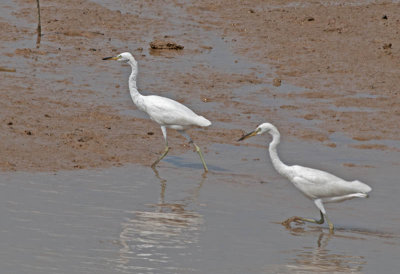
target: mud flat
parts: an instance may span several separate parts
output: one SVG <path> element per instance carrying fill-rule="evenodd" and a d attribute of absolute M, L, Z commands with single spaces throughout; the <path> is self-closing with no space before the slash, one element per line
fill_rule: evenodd
<path fill-rule="evenodd" d="M 127 90 L 127 79 L 129 68 L 100 61 L 102 57 L 130 50 L 138 59 L 140 68 L 139 85 L 144 94 L 158 94 L 168 96 L 184 103 L 214 122 L 210 130 L 194 132 L 196 141 L 204 148 L 213 143 L 232 143 L 243 128 L 267 120 L 278 124 L 284 135 L 320 143 L 332 147 L 340 145 L 332 139 L 332 134 L 340 133 L 358 142 L 355 146 L 360 149 L 398 150 L 400 104 L 397 90 L 399 69 L 398 46 L 398 4 L 385 2 L 381 4 L 352 1 L 339 1 L 327 3 L 310 3 L 306 1 L 279 1 L 275 2 L 253 1 L 227 4 L 223 1 L 205 1 L 186 4 L 176 1 L 169 3 L 142 3 L 134 6 L 128 1 L 73 1 L 68 4 L 55 0 L 42 4 L 42 38 L 39 49 L 36 45 L 36 11 L 31 1 L 6 1 L 2 2 L 1 25 L 1 58 L 5 68 L 16 71 L 1 71 L 1 116 L 2 140 L 0 152 L 8 157 L 0 159 L 0 167 L 4 170 L 45 170 L 73 169 L 118 166 L 125 163 L 140 163 L 148 165 L 162 147 L 162 139 L 158 128 L 132 105 Z M 150 43 L 156 40 L 173 42 L 184 47 L 184 50 L 150 50 Z M 177 134 L 170 132 L 173 153 L 178 154 L 189 148 Z M 378 143 L 390 139 L 390 145 Z M 274 79 L 278 79 L 281 85 L 274 84 Z"/>

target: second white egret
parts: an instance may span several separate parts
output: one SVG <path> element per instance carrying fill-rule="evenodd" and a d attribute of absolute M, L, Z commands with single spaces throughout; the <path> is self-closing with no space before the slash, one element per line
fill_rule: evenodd
<path fill-rule="evenodd" d="M 207 172 L 208 169 L 201 151 L 199 147 L 195 144 L 189 135 L 184 131 L 192 126 L 207 127 L 211 125 L 211 122 L 202 116 L 196 114 L 192 110 L 180 103 L 169 98 L 153 95 L 144 96 L 139 93 L 136 83 L 136 79 L 138 72 L 138 67 L 137 62 L 130 52 L 125 52 L 113 57 L 106 57 L 102 60 L 115 60 L 127 63 L 131 66 L 132 70 L 129 80 L 129 88 L 131 97 L 135 105 L 141 110 L 147 113 L 151 119 L 159 124 L 161 128 L 165 142 L 165 149 L 161 155 L 152 165 L 153 169 L 167 154 L 169 150 L 167 138 L 167 128 L 171 128 L 176 130 L 186 138 L 189 142 L 193 144 L 196 150 L 199 155 L 205 171 Z"/>
<path fill-rule="evenodd" d="M 240 141 L 253 136 L 262 134 L 268 132 L 273 138 L 269 146 L 269 152 L 272 163 L 277 172 L 293 183 L 295 187 L 299 189 L 305 196 L 312 200 L 320 211 L 321 219 L 317 220 L 299 217 L 292 217 L 282 223 L 288 225 L 293 221 L 302 221 L 311 222 L 323 225 L 325 217 L 329 226 L 330 232 L 333 232 L 334 226 L 327 217 L 326 211 L 322 202 L 339 202 L 357 197 L 362 198 L 366 198 L 371 190 L 370 186 L 357 180 L 351 181 L 347 181 L 340 178 L 327 172 L 297 165 L 289 166 L 283 163 L 280 159 L 277 152 L 277 147 L 280 142 L 280 134 L 276 127 L 269 123 L 263 123 L 253 131 L 245 135 L 238 140 Z"/>

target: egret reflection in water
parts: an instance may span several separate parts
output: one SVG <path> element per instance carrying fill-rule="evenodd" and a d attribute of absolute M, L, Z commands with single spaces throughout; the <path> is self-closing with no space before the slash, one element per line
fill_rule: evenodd
<path fill-rule="evenodd" d="M 182 263 L 191 259 L 190 247 L 197 244 L 200 230 L 204 222 L 203 216 L 193 210 L 189 210 L 190 205 L 196 202 L 197 197 L 206 177 L 201 177 L 199 184 L 187 194 L 189 195 L 181 200 L 170 202 L 165 201 L 165 193 L 167 186 L 167 180 L 163 178 L 159 175 L 158 171 L 154 169 L 155 177 L 160 181 L 160 195 L 157 204 L 147 204 L 148 210 L 140 210 L 127 212 L 127 216 L 121 224 L 122 230 L 119 236 L 121 247 L 119 251 L 119 258 L 117 262 L 117 267 L 121 272 L 131 273 L 138 270 L 147 271 L 156 271 L 162 273 L 190 272 L 194 270 L 184 266 Z M 171 253 L 171 249 L 177 251 Z M 171 254 L 174 254 L 172 259 Z"/>
<path fill-rule="evenodd" d="M 292 272 L 299 273 L 362 273 L 363 267 L 366 263 L 365 257 L 352 254 L 348 254 L 345 250 L 340 253 L 337 251 L 331 251 L 328 247 L 328 243 L 336 237 L 330 233 L 312 233 L 316 235 L 316 241 L 310 245 L 291 251 L 296 255 L 286 267 Z"/>

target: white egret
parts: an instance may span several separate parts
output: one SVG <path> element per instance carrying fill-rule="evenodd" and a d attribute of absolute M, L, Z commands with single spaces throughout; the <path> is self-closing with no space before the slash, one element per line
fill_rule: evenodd
<path fill-rule="evenodd" d="M 276 127 L 269 123 L 263 123 L 253 131 L 240 138 L 239 141 L 243 140 L 250 137 L 268 132 L 273 137 L 272 141 L 269 145 L 269 152 L 272 163 L 277 172 L 288 179 L 307 197 L 312 200 L 320 211 L 321 219 L 317 220 L 299 217 L 292 217 L 282 223 L 288 225 L 294 221 L 305 221 L 319 224 L 323 224 L 325 218 L 329 226 L 330 232 L 333 232 L 334 227 L 327 217 L 326 211 L 322 202 L 339 202 L 357 197 L 362 198 L 368 197 L 367 193 L 371 191 L 371 187 L 357 180 L 353 181 L 346 181 L 336 176 L 324 171 L 296 165 L 288 166 L 281 161 L 277 153 L 277 147 L 280 142 L 280 134 Z"/>
<path fill-rule="evenodd" d="M 151 119 L 159 124 L 161 128 L 165 142 L 165 149 L 161 155 L 152 165 L 153 169 L 167 154 L 169 150 L 167 138 L 167 132 L 166 128 L 171 128 L 176 130 L 186 138 L 189 142 L 193 144 L 196 150 L 199 155 L 205 171 L 207 172 L 208 169 L 200 149 L 193 141 L 189 135 L 184 131 L 193 126 L 206 127 L 211 125 L 211 122 L 202 116 L 197 115 L 190 109 L 180 103 L 168 98 L 154 95 L 142 96 L 137 89 L 136 80 L 138 72 L 138 67 L 137 62 L 130 52 L 125 52 L 113 57 L 106 57 L 102 60 L 115 60 L 127 63 L 131 66 L 132 70 L 129 80 L 129 88 L 131 97 L 135 105 L 141 110 L 147 113 Z"/>

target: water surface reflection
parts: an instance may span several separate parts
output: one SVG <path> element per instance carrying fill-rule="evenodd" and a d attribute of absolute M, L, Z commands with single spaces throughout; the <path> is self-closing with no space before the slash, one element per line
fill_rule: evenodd
<path fill-rule="evenodd" d="M 192 268 L 184 265 L 181 263 L 193 259 L 192 252 L 198 244 L 198 237 L 204 223 L 203 216 L 193 209 L 192 204 L 197 200 L 199 192 L 206 178 L 203 176 L 200 180 L 198 185 L 193 189 L 183 199 L 169 202 L 165 200 L 165 194 L 167 186 L 167 180 L 161 177 L 156 169 L 154 171 L 155 175 L 158 179 L 160 183 L 160 194 L 158 202 L 154 204 L 148 204 L 146 210 L 126 212 L 127 216 L 121 224 L 122 230 L 119 236 L 121 247 L 119 251 L 119 258 L 117 264 L 117 269 L 125 273 L 132 273 L 133 270 L 138 271 L 146 271 L 146 273 L 184 273 L 196 271 Z"/>
<path fill-rule="evenodd" d="M 291 251 L 295 256 L 287 266 L 292 271 L 295 273 L 322 273 L 326 272 L 333 273 L 361 273 L 364 265 L 367 263 L 363 256 L 351 255 L 346 252 L 339 253 L 338 250 L 333 251 L 328 248 L 328 244 L 335 236 L 329 233 L 322 232 L 318 233 L 312 232 L 315 236 L 316 242 L 311 246 L 305 246 L 301 249 Z"/>
<path fill-rule="evenodd" d="M 363 256 L 364 252 L 365 244 L 369 245 L 373 242 L 377 241 L 374 245 L 389 244 L 395 247 L 399 245 L 400 236 L 390 232 L 369 230 L 363 228 L 337 227 L 334 234 L 329 233 L 326 228 L 318 226 L 296 226 L 287 229 L 291 235 L 302 239 L 303 243 L 301 248 L 288 250 L 284 253 L 291 255 L 287 258 L 288 264 L 283 268 L 277 267 L 284 272 L 295 273 L 365 273 L 365 268 L 368 262 L 367 258 Z M 304 245 L 304 240 L 308 240 L 313 244 L 309 245 Z"/>

